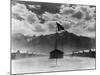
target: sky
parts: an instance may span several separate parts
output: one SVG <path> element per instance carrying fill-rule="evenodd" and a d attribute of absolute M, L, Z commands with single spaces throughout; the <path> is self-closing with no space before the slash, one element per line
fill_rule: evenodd
<path fill-rule="evenodd" d="M 46 35 L 50 34 L 55 33 L 56 29 L 56 22 L 60 23 L 65 29 L 67 31 L 71 33 L 73 33 L 79 36 L 84 36 L 88 37 L 95 38 L 96 34 L 95 36 L 96 27 L 95 29 L 96 25 L 96 7 L 91 5 L 89 7 L 89 5 L 67 4 L 50 3 L 36 2 L 22 1 L 12 0 L 11 7 L 11 11 L 12 15 L 11 13 L 12 27 L 12 34 L 21 33 L 25 35 L 33 36 L 34 35 L 38 36 L 41 35 Z"/>

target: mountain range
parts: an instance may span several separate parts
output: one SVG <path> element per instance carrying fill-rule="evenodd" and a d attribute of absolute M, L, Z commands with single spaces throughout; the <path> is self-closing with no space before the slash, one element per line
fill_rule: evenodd
<path fill-rule="evenodd" d="M 61 50 L 62 50 L 62 46 L 63 47 L 63 51 L 66 53 L 76 51 L 87 49 L 91 49 L 91 48 L 95 49 L 96 47 L 96 39 L 94 38 L 92 38 L 81 36 L 76 35 L 72 33 L 70 33 L 67 31 L 57 34 L 56 33 L 47 35 L 33 36 L 27 36 L 20 33 L 12 34 L 11 39 L 12 45 L 12 49 L 13 51 L 20 50 L 25 51 L 29 51 L 37 53 L 42 53 L 47 54 L 53 50 L 54 50 L 55 46 L 55 41 L 57 35 L 57 48 Z"/>

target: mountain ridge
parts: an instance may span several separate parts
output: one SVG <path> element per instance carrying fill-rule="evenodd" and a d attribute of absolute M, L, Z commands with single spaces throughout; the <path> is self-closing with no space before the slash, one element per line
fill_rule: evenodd
<path fill-rule="evenodd" d="M 30 51 L 35 52 L 45 53 L 49 53 L 51 51 L 55 48 L 55 39 L 56 35 L 55 33 L 53 34 L 48 35 L 32 36 L 26 36 L 22 34 L 18 34 L 12 35 L 12 40 L 13 50 L 17 49 L 16 50 L 20 49 L 19 50 L 21 49 Z M 67 32 L 69 31 L 64 31 L 66 32 L 59 33 L 57 37 L 58 42 L 57 45 L 58 45 L 57 48 L 59 48 L 61 51 L 62 45 L 62 37 L 63 39 L 63 44 L 64 52 L 69 52 L 81 50 L 95 48 L 96 46 L 95 47 L 96 40 L 93 38 L 86 37 L 82 36 L 78 36 L 72 33 Z"/>

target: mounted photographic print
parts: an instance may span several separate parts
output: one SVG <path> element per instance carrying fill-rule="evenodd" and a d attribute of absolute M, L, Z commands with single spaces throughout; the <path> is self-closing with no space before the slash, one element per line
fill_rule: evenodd
<path fill-rule="evenodd" d="M 69 71 L 80 70 L 84 70 L 95 69 L 96 67 L 96 41 L 96 6 L 94 5 L 85 5 L 75 4 L 59 3 L 39 2 L 29 1 L 11 0 L 11 73 L 12 75 L 29 74 L 39 73 L 50 72 Z"/>

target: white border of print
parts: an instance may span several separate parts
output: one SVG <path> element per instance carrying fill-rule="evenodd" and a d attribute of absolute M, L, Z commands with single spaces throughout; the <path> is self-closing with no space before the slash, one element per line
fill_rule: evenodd
<path fill-rule="evenodd" d="M 0 30 L 0 61 L 1 59 L 0 64 L 0 75 L 10 75 L 9 71 L 10 73 L 10 0 L 1 0 L 0 5 L 0 10 L 1 8 L 0 13 L 0 27 L 1 25 Z M 100 9 L 99 11 L 100 7 L 100 3 L 99 0 L 25 0 L 28 1 L 33 1 L 48 2 L 60 3 L 64 3 L 79 4 L 94 5 L 96 5 L 97 12 L 95 13 L 97 13 L 96 20 L 97 21 L 96 24 L 96 41 L 97 39 L 96 46 L 96 56 L 97 54 L 96 61 L 97 61 L 96 64 L 96 70 L 89 70 L 77 71 L 61 72 L 46 73 L 36 74 L 26 74 L 29 75 L 67 75 L 65 74 L 70 75 L 77 75 L 75 74 L 80 75 L 80 74 L 82 75 L 86 74 L 87 75 L 99 75 L 100 65 L 100 56 L 99 52 L 100 54 L 100 49 L 99 44 L 100 46 L 99 42 L 100 44 L 100 31 L 99 27 L 100 29 L 100 24 L 99 20 L 100 16 Z"/>

